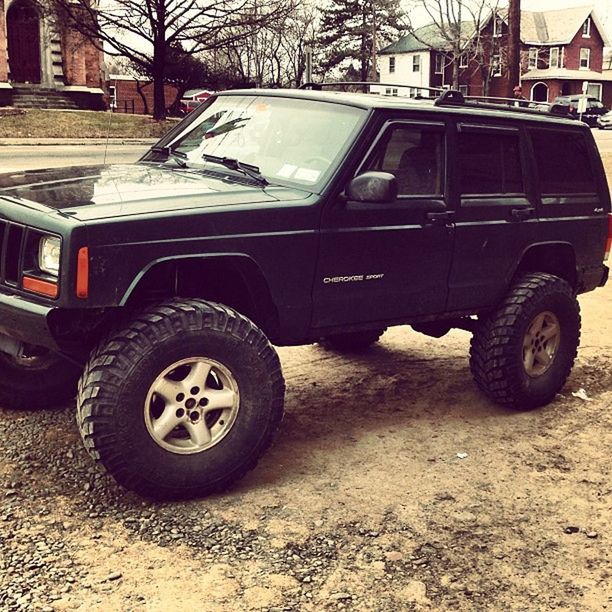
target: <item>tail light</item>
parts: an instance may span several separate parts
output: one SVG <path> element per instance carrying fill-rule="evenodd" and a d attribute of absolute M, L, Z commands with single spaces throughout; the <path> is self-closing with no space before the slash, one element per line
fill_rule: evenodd
<path fill-rule="evenodd" d="M 604 257 L 604 261 L 608 260 L 610 253 L 612 249 L 612 213 L 608 213 L 608 233 Z"/>

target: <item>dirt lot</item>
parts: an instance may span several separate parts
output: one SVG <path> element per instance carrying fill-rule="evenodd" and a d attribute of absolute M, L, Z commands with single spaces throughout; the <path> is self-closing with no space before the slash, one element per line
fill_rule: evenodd
<path fill-rule="evenodd" d="M 581 297 L 584 335 L 576 367 L 562 394 L 549 407 L 528 413 L 509 412 L 487 402 L 471 382 L 467 359 L 469 334 L 458 331 L 436 341 L 402 327 L 389 331 L 378 346 L 361 357 L 341 357 L 316 346 L 280 350 L 287 382 L 287 413 L 275 445 L 252 474 L 226 495 L 186 503 L 152 504 L 118 489 L 110 479 L 95 469 L 82 448 L 73 417 L 74 407 L 26 414 L 0 410 L 0 610 L 198 610 L 209 611 L 264 610 L 612 610 L 612 476 L 612 286 Z M 582 387 L 591 401 L 571 396 Z M 612 154 L 605 160 L 612 177 Z"/>

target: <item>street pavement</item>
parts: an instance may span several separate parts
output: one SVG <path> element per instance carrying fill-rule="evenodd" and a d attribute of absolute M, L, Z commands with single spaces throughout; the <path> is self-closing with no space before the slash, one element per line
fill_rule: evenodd
<path fill-rule="evenodd" d="M 107 146 L 103 144 L 41 145 L 34 145 L 24 144 L 8 146 L 0 146 L 0 172 L 12 172 L 21 170 L 77 165 L 93 165 L 107 163 L 128 163 L 138 160 L 151 145 L 140 142 L 136 144 L 111 144 Z"/>

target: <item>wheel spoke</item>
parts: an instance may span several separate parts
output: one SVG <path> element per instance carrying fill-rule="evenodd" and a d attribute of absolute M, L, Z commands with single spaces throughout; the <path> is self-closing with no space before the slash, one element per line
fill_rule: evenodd
<path fill-rule="evenodd" d="M 166 377 L 158 381 L 154 388 L 154 392 L 165 400 L 166 403 L 174 403 L 177 397 L 180 393 L 184 394 L 185 390 L 182 382 L 173 381 Z"/>
<path fill-rule="evenodd" d="M 531 325 L 529 330 L 529 334 L 533 336 L 537 335 L 537 333 L 541 331 L 544 323 L 545 318 L 545 314 L 546 313 L 542 312 L 534 319 Z"/>
<path fill-rule="evenodd" d="M 161 440 L 164 440 L 173 429 L 180 423 L 182 419 L 176 416 L 176 409 L 172 406 L 167 406 L 160 417 L 154 420 L 152 424 L 155 435 Z"/>
<path fill-rule="evenodd" d="M 212 390 L 208 389 L 206 393 L 206 398 L 208 399 L 208 403 L 204 408 L 205 413 L 213 410 L 224 409 L 228 409 L 233 408 L 236 397 L 236 395 L 234 391 L 230 389 Z"/>
<path fill-rule="evenodd" d="M 537 352 L 535 356 L 537 361 L 541 364 L 545 366 L 549 364 L 551 360 L 551 355 L 547 352 L 545 348 L 543 348 Z"/>
<path fill-rule="evenodd" d="M 558 324 L 552 323 L 542 330 L 542 336 L 546 341 L 558 335 L 560 330 Z"/>
<path fill-rule="evenodd" d="M 211 441 L 211 434 L 203 418 L 196 423 L 193 423 L 189 420 L 184 423 L 184 426 L 189 435 L 194 446 L 202 446 Z"/>
<path fill-rule="evenodd" d="M 533 369 L 534 363 L 534 357 L 535 357 L 534 353 L 531 349 L 531 346 L 530 348 L 524 351 L 524 368 L 527 373 L 531 373 Z"/>
<path fill-rule="evenodd" d="M 182 382 L 185 388 L 190 389 L 197 386 L 200 389 L 204 389 L 206 384 L 207 379 L 211 369 L 211 365 L 201 361 L 193 362 L 190 372 Z"/>

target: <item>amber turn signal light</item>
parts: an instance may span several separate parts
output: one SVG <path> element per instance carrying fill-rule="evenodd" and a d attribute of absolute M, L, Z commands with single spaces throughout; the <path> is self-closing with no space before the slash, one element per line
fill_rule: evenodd
<path fill-rule="evenodd" d="M 78 252 L 77 259 L 76 288 L 76 295 L 80 298 L 88 298 L 89 274 L 89 262 L 88 247 L 81 247 Z"/>
<path fill-rule="evenodd" d="M 52 298 L 56 298 L 58 294 L 58 287 L 56 283 L 34 278 L 26 276 L 24 276 L 22 282 L 23 289 Z"/>

